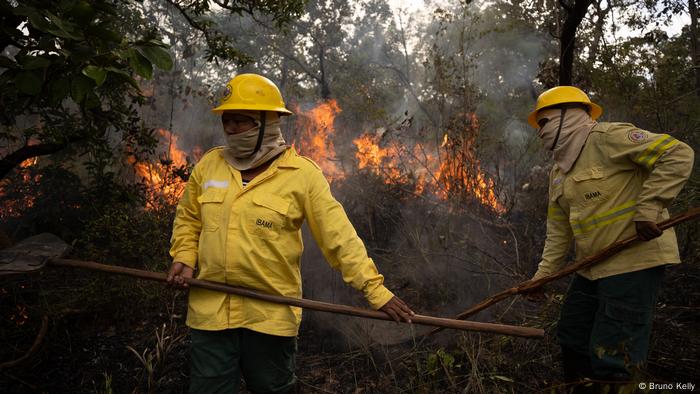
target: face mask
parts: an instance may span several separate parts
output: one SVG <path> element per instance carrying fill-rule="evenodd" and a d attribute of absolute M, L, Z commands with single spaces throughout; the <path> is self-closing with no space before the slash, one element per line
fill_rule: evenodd
<path fill-rule="evenodd" d="M 545 121 L 547 122 L 538 130 L 539 136 L 542 140 L 543 145 L 549 150 L 554 150 L 555 146 L 555 139 L 557 139 L 557 134 L 561 121 L 561 109 L 546 109 L 539 112 L 537 116 L 538 125 Z"/>
<path fill-rule="evenodd" d="M 566 174 L 572 168 L 584 146 L 590 132 L 597 123 L 590 116 L 583 108 L 567 108 L 564 112 L 560 109 L 546 109 L 539 112 L 537 118 L 539 124 L 546 120 L 546 121 L 539 131 L 539 135 L 543 142 L 544 146 L 548 149 L 553 151 L 553 158 L 558 167 Z"/>
<path fill-rule="evenodd" d="M 256 146 L 259 137 L 260 123 L 256 121 L 257 125 L 249 130 L 241 133 L 226 135 L 227 145 L 232 155 L 238 159 L 245 159 L 252 156 Z"/>
<path fill-rule="evenodd" d="M 286 143 L 281 133 L 280 120 L 273 120 L 265 125 L 263 138 L 260 142 L 260 147 L 256 152 L 261 124 L 260 122 L 256 120 L 257 126 L 247 131 L 236 134 L 226 135 L 227 147 L 224 151 L 224 159 L 235 168 L 240 171 L 256 168 L 278 155 L 287 148 Z"/>

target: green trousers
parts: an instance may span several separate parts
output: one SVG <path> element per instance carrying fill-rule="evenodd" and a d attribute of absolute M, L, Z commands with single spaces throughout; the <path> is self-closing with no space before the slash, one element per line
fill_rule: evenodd
<path fill-rule="evenodd" d="M 647 357 L 652 320 L 659 287 L 663 279 L 665 266 L 659 266 L 648 269 L 612 276 L 592 281 L 577 275 L 573 278 L 561 311 L 557 334 L 559 343 L 565 350 L 576 353 L 584 360 L 590 360 L 591 378 L 628 378 L 645 363 Z"/>
<path fill-rule="evenodd" d="M 242 376 L 245 381 L 247 389 L 254 393 L 293 393 L 296 384 L 295 367 L 295 355 L 297 348 L 296 337 L 283 337 L 264 334 L 241 328 L 216 331 L 210 331 L 191 329 L 191 376 L 189 393 L 193 394 L 228 393 L 238 393 Z"/>

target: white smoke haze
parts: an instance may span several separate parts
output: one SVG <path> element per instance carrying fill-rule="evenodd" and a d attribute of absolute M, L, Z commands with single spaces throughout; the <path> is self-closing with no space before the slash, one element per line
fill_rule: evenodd
<path fill-rule="evenodd" d="M 474 202 L 457 210 L 450 208 L 453 203 L 429 202 L 418 197 L 396 199 L 376 178 L 354 173 L 357 149 L 351 141 L 364 133 L 374 133 L 381 128 L 388 131 L 382 142 L 429 143 L 436 149 L 448 127 L 444 123 L 458 107 L 452 97 L 444 97 L 446 109 L 436 110 L 434 96 L 439 94 L 425 64 L 436 32 L 435 9 L 442 6 L 463 19 L 447 23 L 447 39 L 436 42 L 434 48 L 455 62 L 463 59 L 469 63 L 468 76 L 460 81 L 477 92 L 473 104 L 482 124 L 480 138 L 504 138 L 505 145 L 515 151 L 528 144 L 528 133 L 518 115 L 527 105 L 527 93 L 537 71 L 537 61 L 545 51 L 545 39 L 523 28 L 496 28 L 490 23 L 495 17 L 488 7 L 452 5 L 445 2 L 422 2 L 418 5 L 398 7 L 395 2 L 368 12 L 354 12 L 342 46 L 348 56 L 328 59 L 327 70 L 332 96 L 338 98 L 342 111 L 336 118 L 333 142 L 336 150 L 335 161 L 350 179 L 333 182 L 333 190 L 361 234 L 389 287 L 414 306 L 418 313 L 451 316 L 503 287 L 515 264 L 531 263 L 518 260 L 513 237 L 500 223 L 498 217 Z M 179 50 L 192 52 L 190 56 L 177 59 L 175 70 L 169 73 L 159 73 L 152 83 L 152 94 L 142 112 L 148 126 L 167 128 L 177 135 L 180 149 L 190 153 L 198 146 L 203 151 L 223 143 L 220 120 L 209 111 L 217 102 L 223 85 L 238 72 L 257 72 L 267 76 L 280 86 L 288 106 L 299 113 L 282 121 L 287 143 L 299 142 L 298 118 L 321 102 L 318 98 L 318 81 L 299 66 L 317 67 L 308 47 L 310 40 L 299 35 L 304 32 L 293 26 L 287 34 L 260 28 L 250 17 L 221 16 L 222 30 L 233 37 L 238 48 L 255 56 L 256 62 L 244 67 L 204 62 L 201 41 L 173 42 Z M 304 231 L 305 250 L 302 265 L 305 298 L 367 307 L 359 293 L 344 283 L 340 275 L 329 267 L 309 234 Z M 305 322 L 341 335 L 344 342 L 362 346 L 367 339 L 387 343 L 405 340 L 423 328 L 402 328 L 400 335 L 393 323 L 375 322 L 305 311 Z M 357 76 L 356 81 L 367 86 L 367 97 L 352 96 L 358 86 L 344 86 L 335 82 L 347 80 L 347 75 Z M 483 166 L 490 168 L 507 168 L 502 162 L 509 159 L 503 156 L 493 164 L 482 158 Z M 382 107 L 367 106 L 375 94 Z M 367 2 L 351 3 L 356 11 Z M 463 47 L 456 47 L 460 33 Z M 396 126 L 409 118 L 408 126 Z"/>

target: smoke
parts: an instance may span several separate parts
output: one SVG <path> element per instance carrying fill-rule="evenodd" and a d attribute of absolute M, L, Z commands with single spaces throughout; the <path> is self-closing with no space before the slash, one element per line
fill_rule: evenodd
<path fill-rule="evenodd" d="M 343 109 L 334 123 L 337 129 L 332 138 L 336 157 L 325 157 L 346 171 L 349 179 L 332 183 L 335 196 L 343 205 L 389 287 L 421 313 L 448 316 L 460 311 L 499 288 L 505 277 L 514 273 L 514 241 L 505 229 L 494 224 L 496 218 L 477 203 L 461 206 L 453 202 L 436 203 L 417 196 L 408 196 L 370 173 L 354 171 L 355 138 L 381 128 L 390 131 L 386 139 L 394 138 L 399 142 L 434 141 L 432 134 L 442 137 L 449 127 L 442 124 L 443 116 L 433 102 L 426 99 L 435 93 L 425 61 L 434 15 L 423 10 L 397 20 L 383 2 L 371 2 L 365 13 L 356 16 L 341 49 L 347 56 L 326 63 L 331 90 Z M 529 87 L 537 71 L 536 60 L 542 57 L 543 40 L 524 27 L 494 29 L 495 11 L 471 8 L 477 19 L 468 21 L 471 27 L 466 48 L 450 47 L 454 41 L 437 42 L 441 51 L 454 59 L 467 56 L 473 64 L 468 81 L 480 92 L 479 117 L 505 120 L 488 123 L 488 127 L 513 136 L 512 143 L 520 147 L 527 139 L 527 135 L 516 115 L 527 105 Z M 193 56 L 179 63 L 180 70 L 154 83 L 153 108 L 144 108 L 144 116 L 153 127 L 165 127 L 177 134 L 184 150 L 199 146 L 204 150 L 222 143 L 219 119 L 210 112 L 218 87 L 242 69 L 207 65 Z M 304 72 L 294 68 L 296 62 L 275 51 L 275 44 L 282 46 L 285 37 L 260 30 L 248 19 L 242 17 L 238 23 L 227 23 L 225 28 L 245 50 L 256 56 L 256 62 L 243 70 L 262 73 L 279 83 L 287 103 L 299 103 L 295 112 L 302 112 L 318 104 L 309 94 L 316 91 L 316 81 Z M 314 241 L 305 230 L 304 239 L 306 245 L 302 261 L 304 298 L 368 307 L 360 293 L 344 283 L 340 274 L 329 267 Z M 364 346 L 368 338 L 385 343 L 411 338 L 411 329 L 396 334 L 396 325 L 305 311 L 305 323 L 341 333 L 346 342 Z M 283 129 L 289 143 L 298 141 L 300 113 L 284 119 Z M 406 126 L 396 127 L 403 119 L 415 119 Z M 284 67 L 291 67 L 286 75 L 280 75 Z"/>

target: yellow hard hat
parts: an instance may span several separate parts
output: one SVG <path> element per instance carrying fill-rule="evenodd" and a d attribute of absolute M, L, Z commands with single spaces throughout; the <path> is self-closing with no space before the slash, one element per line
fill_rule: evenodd
<path fill-rule="evenodd" d="M 219 106 L 211 110 L 217 114 L 221 114 L 227 110 L 247 110 L 270 111 L 278 112 L 281 116 L 294 114 L 285 108 L 285 104 L 278 88 L 272 81 L 260 75 L 254 74 L 239 74 L 228 82 L 224 95 Z"/>
<path fill-rule="evenodd" d="M 528 123 L 534 128 L 539 128 L 536 117 L 539 111 L 545 108 L 565 103 L 581 103 L 589 107 L 590 111 L 590 115 L 594 120 L 598 118 L 602 115 L 603 111 L 602 107 L 592 102 L 586 94 L 581 90 L 572 86 L 558 86 L 543 92 L 538 98 L 535 110 L 531 112 L 528 118 Z"/>

